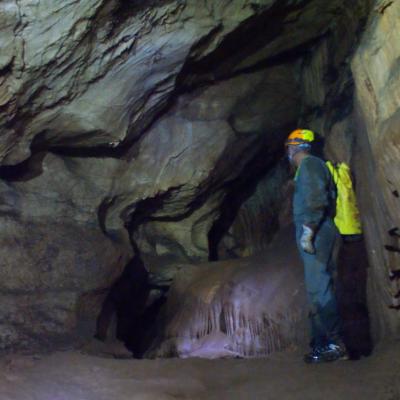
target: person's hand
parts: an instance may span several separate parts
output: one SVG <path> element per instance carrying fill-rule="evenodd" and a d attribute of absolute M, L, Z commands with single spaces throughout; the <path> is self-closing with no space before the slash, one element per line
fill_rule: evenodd
<path fill-rule="evenodd" d="M 315 248 L 313 244 L 314 234 L 314 230 L 308 226 L 303 224 L 302 228 L 303 228 L 302 234 L 300 240 L 300 245 L 304 252 L 311 254 L 315 254 Z"/>

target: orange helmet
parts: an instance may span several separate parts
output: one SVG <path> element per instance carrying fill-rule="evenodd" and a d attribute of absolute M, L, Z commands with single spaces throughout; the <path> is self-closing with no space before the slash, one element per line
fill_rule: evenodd
<path fill-rule="evenodd" d="M 315 136 L 313 131 L 305 129 L 295 129 L 297 130 L 292 131 L 288 137 L 285 143 L 285 146 L 291 145 L 310 144 L 314 141 Z"/>

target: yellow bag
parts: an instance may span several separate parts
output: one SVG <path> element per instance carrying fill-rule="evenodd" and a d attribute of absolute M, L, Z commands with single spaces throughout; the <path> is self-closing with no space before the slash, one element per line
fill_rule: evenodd
<path fill-rule="evenodd" d="M 325 163 L 331 173 L 337 189 L 336 210 L 336 215 L 334 219 L 335 224 L 342 235 L 354 235 L 361 234 L 362 230 L 359 209 L 358 211 L 356 196 L 353 187 L 349 166 L 345 163 L 340 163 L 334 166 L 329 160 Z"/>

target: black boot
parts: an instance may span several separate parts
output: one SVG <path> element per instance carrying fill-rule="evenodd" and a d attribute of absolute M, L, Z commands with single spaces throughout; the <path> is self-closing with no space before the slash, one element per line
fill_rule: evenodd
<path fill-rule="evenodd" d="M 344 359 L 348 359 L 347 351 L 339 345 L 331 343 L 331 344 L 324 346 L 317 346 L 312 349 L 312 351 L 304 356 L 304 361 L 307 363 L 318 363 L 329 362 Z"/>

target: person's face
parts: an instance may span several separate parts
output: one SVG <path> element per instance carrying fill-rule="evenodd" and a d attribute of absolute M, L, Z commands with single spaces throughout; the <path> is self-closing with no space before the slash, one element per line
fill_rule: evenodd
<path fill-rule="evenodd" d="M 295 164 L 294 156 L 298 151 L 297 146 L 293 145 L 288 145 L 286 149 L 286 153 L 289 160 L 290 164 L 294 166 Z"/>

